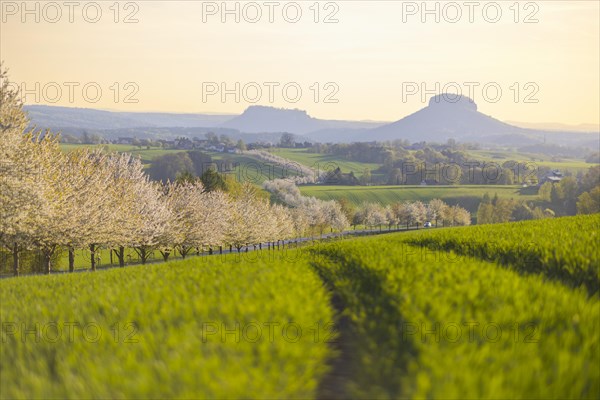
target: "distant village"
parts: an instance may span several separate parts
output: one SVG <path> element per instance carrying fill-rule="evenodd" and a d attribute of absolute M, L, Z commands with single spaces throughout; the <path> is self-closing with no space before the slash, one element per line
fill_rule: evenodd
<path fill-rule="evenodd" d="M 160 139 L 153 142 L 153 146 L 160 142 L 161 147 L 167 149 L 171 149 L 194 150 L 194 149 L 211 151 L 225 153 L 235 153 L 238 147 L 219 142 L 216 145 L 214 142 L 204 139 L 195 138 L 191 139 L 185 137 L 181 137 L 173 140 L 168 140 Z M 117 139 L 112 141 L 113 144 L 132 145 L 146 146 L 148 144 L 143 141 L 133 137 L 120 137 Z"/>
<path fill-rule="evenodd" d="M 164 149 L 187 150 L 202 150 L 223 153 L 236 153 L 243 150 L 264 149 L 276 147 L 279 143 L 265 142 L 255 142 L 247 144 L 240 140 L 236 144 L 228 137 L 222 134 L 220 138 L 216 137 L 211 139 L 202 139 L 195 137 L 191 139 L 187 137 L 180 137 L 173 140 L 169 140 L 161 139 L 153 141 L 146 139 L 140 139 L 133 137 L 120 137 L 109 142 L 113 144 L 131 145 L 144 147 L 149 146 L 159 146 Z M 303 148 L 307 148 L 313 145 L 309 142 L 292 142 L 286 147 Z"/>

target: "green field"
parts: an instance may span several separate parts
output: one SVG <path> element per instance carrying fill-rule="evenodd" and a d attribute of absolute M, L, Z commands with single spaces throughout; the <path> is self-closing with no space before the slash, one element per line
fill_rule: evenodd
<path fill-rule="evenodd" d="M 86 273 L 0 279 L 0 316 L 2 328 L 2 356 L 0 360 L 0 397 L 5 398 L 432 398 L 456 399 L 473 398 L 597 398 L 600 391 L 600 300 L 598 296 L 600 255 L 597 245 L 600 214 L 507 224 L 424 230 L 323 242 L 291 250 L 254 252 L 223 256 L 195 257 L 182 261 Z"/>
<path fill-rule="evenodd" d="M 95 250 L 96 268 L 115 267 L 120 265 L 117 256 L 113 254 L 111 255 L 112 250 L 105 248 L 99 248 Z M 74 266 L 75 270 L 89 270 L 91 267 L 91 254 L 89 250 L 83 249 L 78 249 L 74 251 Z M 21 267 L 24 272 L 29 274 L 31 266 L 38 267 L 42 264 L 42 257 L 41 253 L 31 252 L 22 252 L 21 257 Z M 59 248 L 56 252 L 52 262 L 52 270 L 58 272 L 66 272 L 69 270 L 68 251 L 64 249 Z M 0 276 L 13 276 L 12 263 L 12 254 L 4 249 L 0 248 Z M 134 249 L 130 248 L 125 248 L 125 265 L 131 265 L 141 263 L 140 257 Z M 148 262 L 155 262 L 162 261 L 163 257 L 158 250 L 151 251 Z M 178 251 L 174 250 L 169 258 L 172 259 L 179 257 Z"/>
<path fill-rule="evenodd" d="M 328 397 L 349 398 L 495 398 L 597 398 L 600 388 L 600 303 L 597 295 L 590 297 L 585 287 L 573 289 L 571 284 L 547 280 L 543 273 L 521 273 L 484 260 L 410 245 L 410 239 L 417 236 L 437 235 L 437 230 L 359 239 L 329 246 L 318 251 L 328 259 L 319 263 L 317 269 L 343 305 L 340 341 L 348 352 L 338 367 L 344 377 L 343 393 L 333 386 Z M 578 219 L 558 219 L 543 228 L 569 232 L 585 219 L 597 226 L 600 217 L 596 216 Z M 588 254 L 589 244 L 566 247 L 565 252 L 575 256 L 583 253 L 597 266 L 600 261 L 597 252 Z M 564 245 L 541 237 L 540 243 L 550 254 Z M 459 237 L 473 228 L 443 229 L 447 236 Z M 518 230 L 538 229 L 535 221 L 512 228 Z M 551 268 L 542 256 L 543 270 Z M 519 243 L 517 232 L 513 232 L 515 245 Z M 591 234 L 586 224 L 583 234 Z"/>
<path fill-rule="evenodd" d="M 553 160 L 553 157 L 545 154 L 521 153 L 515 151 L 503 150 L 472 150 L 468 153 L 478 160 L 501 164 L 506 161 L 512 160 L 522 162 L 533 163 L 539 167 L 547 167 L 551 169 L 558 169 L 564 172 L 568 171 L 574 174 L 580 171 L 585 172 L 591 167 L 598 164 L 587 163 L 581 159 L 560 158 L 560 160 Z"/>
<path fill-rule="evenodd" d="M 99 145 L 77 144 L 61 144 L 61 149 L 67 152 L 82 148 L 99 148 L 108 150 L 110 152 L 116 152 L 129 153 L 136 157 L 140 158 L 144 164 L 149 164 L 154 158 L 170 153 L 186 151 L 188 150 L 173 150 L 169 149 L 167 150 L 160 148 L 152 147 L 148 149 L 144 147 L 140 147 L 132 145 L 118 144 Z"/>
<path fill-rule="evenodd" d="M 0 362 L 0 393 L 2 398 L 125 398 L 312 398 L 327 368 L 327 359 L 332 353 L 327 342 L 333 339 L 329 327 L 333 319 L 329 295 L 316 275 L 303 258 L 291 251 L 286 253 L 258 252 L 247 258 L 196 258 L 154 266 L 141 266 L 91 273 L 5 279 L 0 282 L 2 337 L 2 356 Z M 33 335 L 21 337 L 22 322 L 28 328 L 40 330 L 39 340 Z M 18 331 L 14 336 L 9 333 L 13 328 Z"/>
<path fill-rule="evenodd" d="M 285 169 L 280 166 L 274 165 L 245 154 L 229 153 L 223 153 L 207 151 L 202 152 L 210 155 L 215 163 L 226 161 L 233 163 L 234 168 L 225 172 L 235 176 L 238 182 L 247 182 L 261 186 L 265 180 L 270 180 L 280 178 L 285 178 L 298 174 L 292 169 Z M 126 152 L 140 158 L 147 168 L 154 158 L 171 153 L 190 151 L 188 150 L 181 150 L 154 148 L 147 149 L 147 148 L 130 145 L 121 145 L 119 144 L 101 145 L 61 144 L 61 148 L 67 152 L 75 150 L 79 148 L 100 148 L 105 149 L 111 152 Z"/>
<path fill-rule="evenodd" d="M 575 287 L 585 287 L 593 294 L 599 291 L 600 275 L 600 249 L 598 245 L 600 238 L 600 219 L 598 214 L 591 216 L 579 216 L 554 220 L 550 219 L 538 221 L 533 224 L 529 222 L 519 222 L 496 225 L 479 225 L 460 230 L 440 230 L 433 232 L 419 233 L 407 236 L 406 243 L 436 250 L 452 251 L 462 255 L 471 256 L 509 266 L 520 272 L 542 274 L 550 279 L 560 281 Z"/>
<path fill-rule="evenodd" d="M 580 171 L 584 172 L 595 164 L 586 163 L 584 160 L 580 159 L 561 158 L 560 161 L 553 161 L 552 156 L 542 154 L 520 153 L 513 150 L 469 150 L 468 153 L 473 159 L 488 162 L 493 162 L 499 164 L 510 160 L 530 163 L 534 163 L 539 167 L 547 167 L 553 169 L 559 169 L 564 172 L 569 171 L 575 174 Z M 371 172 L 379 169 L 381 165 L 374 163 L 366 163 L 350 161 L 342 159 L 338 156 L 328 154 L 310 153 L 305 149 L 293 149 L 276 148 L 269 150 L 273 153 L 280 156 L 314 168 L 321 166 L 322 169 L 331 170 L 331 166 L 339 166 L 343 173 L 353 172 L 357 177 L 361 175 L 367 167 Z"/>
<path fill-rule="evenodd" d="M 229 173 L 234 175 L 238 182 L 242 183 L 246 182 L 258 185 L 262 185 L 264 181 L 269 180 L 285 178 L 298 175 L 298 171 L 261 160 L 245 154 L 223 153 L 207 152 L 216 162 L 226 160 L 233 162 L 234 168 Z"/>
<path fill-rule="evenodd" d="M 380 165 L 375 163 L 367 163 L 350 161 L 341 159 L 337 156 L 328 154 L 310 153 L 305 149 L 274 148 L 269 151 L 281 157 L 294 161 L 319 171 L 331 171 L 338 167 L 340 168 L 343 173 L 347 173 L 354 172 L 356 177 L 360 177 L 366 168 L 372 172 L 380 168 Z M 377 174 L 372 175 L 377 176 Z"/>
<path fill-rule="evenodd" d="M 536 201 L 538 198 L 537 194 L 532 194 L 531 188 L 523 188 L 519 186 L 495 185 L 468 185 L 446 186 L 339 186 L 315 185 L 311 186 L 300 186 L 301 193 L 306 196 L 312 196 L 325 200 L 345 198 L 356 205 L 365 202 L 373 202 L 385 205 L 398 202 L 419 200 L 425 202 L 435 198 L 439 198 L 451 205 L 458 204 L 473 213 L 477 210 L 482 197 L 486 193 L 492 196 L 497 193 L 500 198 L 511 198 L 518 200 Z"/>

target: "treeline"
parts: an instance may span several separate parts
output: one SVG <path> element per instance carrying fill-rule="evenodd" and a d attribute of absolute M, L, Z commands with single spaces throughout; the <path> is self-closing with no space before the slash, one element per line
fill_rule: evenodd
<path fill-rule="evenodd" d="M 529 220 L 536 219 L 552 218 L 556 215 L 553 210 L 544 207 L 523 201 L 518 201 L 511 199 L 500 198 L 496 195 L 492 198 L 487 192 L 483 197 L 477 211 L 477 224 L 504 223 L 502 222 Z"/>
<path fill-rule="evenodd" d="M 567 176 L 557 183 L 546 182 L 539 187 L 538 195 L 545 206 L 552 209 L 558 215 L 563 216 L 579 214 L 590 214 L 600 212 L 600 166 L 594 166 L 589 168 L 587 172 L 578 179 L 572 176 Z"/>
<path fill-rule="evenodd" d="M 550 168 L 540 166 L 533 162 L 510 160 L 500 162 L 484 161 L 474 157 L 468 153 L 473 147 L 468 144 L 458 144 L 451 139 L 445 144 L 431 144 L 421 143 L 409 145 L 406 141 L 397 141 L 382 143 L 314 144 L 308 151 L 323 154 L 331 154 L 345 160 L 378 164 L 381 166 L 374 171 L 366 170 L 354 180 L 355 184 L 367 185 L 380 184 L 403 185 L 418 185 L 424 182 L 428 184 L 445 185 L 471 184 L 476 185 L 509 185 L 522 184 L 535 185 L 549 173 Z M 333 175 L 328 178 L 328 184 L 347 184 L 349 180 Z"/>
<path fill-rule="evenodd" d="M 210 155 L 198 150 L 191 150 L 187 151 L 172 152 L 157 157 L 153 159 L 150 166 L 147 171 L 148 174 L 152 180 L 165 182 L 174 181 L 181 175 L 192 175 L 199 178 L 209 171 L 224 173 L 232 171 L 235 167 L 234 162 L 230 159 L 226 158 L 222 160 L 214 160 Z"/>
<path fill-rule="evenodd" d="M 549 218 L 556 216 L 566 216 L 580 214 L 591 214 L 600 212 L 600 166 L 593 166 L 579 180 L 572 176 L 567 176 L 557 183 L 546 182 L 539 187 L 538 192 L 539 199 L 535 204 L 531 202 L 499 198 L 496 194 L 493 198 L 485 194 L 479 206 L 477 213 L 477 224 L 483 224 Z"/>

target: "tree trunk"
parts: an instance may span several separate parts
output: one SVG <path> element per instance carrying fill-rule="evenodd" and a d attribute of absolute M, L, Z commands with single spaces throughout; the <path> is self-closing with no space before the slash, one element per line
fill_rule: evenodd
<path fill-rule="evenodd" d="M 74 270 L 74 260 L 75 258 L 74 253 L 74 249 L 71 247 L 69 247 L 68 252 L 69 268 L 69 272 L 73 272 Z"/>
<path fill-rule="evenodd" d="M 14 276 L 19 276 L 20 271 L 19 270 L 19 251 L 18 244 L 14 243 L 13 249 L 12 254 L 13 252 L 13 270 Z"/>
<path fill-rule="evenodd" d="M 140 256 L 142 265 L 145 265 L 149 255 L 148 254 L 146 249 L 144 248 L 140 248 Z"/>
<path fill-rule="evenodd" d="M 124 262 L 125 257 L 124 250 L 124 246 L 120 246 L 118 251 L 117 256 L 119 260 L 119 265 L 122 269 L 125 265 L 125 260 Z"/>
<path fill-rule="evenodd" d="M 165 252 L 161 251 L 161 253 L 165 262 L 167 262 L 170 255 L 170 252 L 166 252 L 165 250 Z"/>
<path fill-rule="evenodd" d="M 51 252 L 47 250 L 44 250 L 43 253 L 43 262 L 44 260 L 43 268 L 45 273 L 49 275 L 51 272 Z"/>
<path fill-rule="evenodd" d="M 185 246 L 181 246 L 180 249 L 180 253 L 182 257 L 182 259 L 185 259 L 187 255 L 191 248 Z"/>
<path fill-rule="evenodd" d="M 96 257 L 95 259 L 96 246 L 97 245 L 93 244 L 91 246 L 90 244 L 91 262 L 91 271 L 96 271 Z"/>

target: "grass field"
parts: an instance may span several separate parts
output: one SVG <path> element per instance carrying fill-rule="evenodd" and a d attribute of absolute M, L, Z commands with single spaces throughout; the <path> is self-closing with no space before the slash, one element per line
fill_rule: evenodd
<path fill-rule="evenodd" d="M 519 223 L 416 231 L 325 242 L 286 251 L 259 251 L 236 255 L 191 258 L 183 261 L 86 273 L 0 279 L 0 317 L 2 328 L 2 356 L 0 360 L 0 398 L 121 398 L 125 397 L 232 398 L 557 398 L 597 398 L 600 391 L 600 299 L 597 293 L 600 258 L 597 243 L 600 214 Z"/>
<path fill-rule="evenodd" d="M 242 183 L 247 182 L 261 186 L 264 181 L 269 180 L 285 178 L 298 175 L 298 172 L 292 168 L 287 168 L 257 159 L 246 154 L 223 153 L 207 152 L 216 162 L 227 160 L 234 164 L 234 169 L 229 172 L 235 176 L 238 182 Z"/>
<path fill-rule="evenodd" d="M 170 153 L 186 151 L 188 150 L 175 150 L 158 148 L 152 147 L 148 149 L 144 147 L 138 147 L 133 145 L 117 144 L 99 145 L 65 144 L 61 144 L 61 149 L 67 152 L 82 148 L 99 148 L 106 149 L 110 152 L 126 152 L 140 158 L 144 164 L 149 164 L 154 158 Z"/>
<path fill-rule="evenodd" d="M 421 200 L 425 202 L 435 198 L 439 198 L 451 205 L 458 204 L 473 213 L 475 213 L 483 195 L 487 193 L 492 197 L 496 192 L 499 197 L 520 200 L 536 201 L 538 198 L 537 194 L 531 194 L 531 189 L 518 186 L 496 185 L 469 185 L 447 186 L 329 186 L 314 185 L 314 186 L 300 186 L 301 193 L 306 196 L 312 196 L 325 200 L 345 198 L 356 205 L 365 202 L 373 202 L 385 205 L 397 202 Z"/>
<path fill-rule="evenodd" d="M 564 172 L 569 171 L 575 174 L 580 171 L 586 171 L 595 164 L 586 163 L 583 159 L 571 159 L 565 158 L 554 162 L 551 156 L 541 154 L 521 153 L 515 151 L 501 150 L 469 150 L 468 153 L 473 159 L 488 162 L 493 162 L 499 164 L 511 160 L 523 162 L 534 163 L 539 167 L 547 167 L 553 169 L 559 169 Z M 277 148 L 270 151 L 282 157 L 292 160 L 310 167 L 323 166 L 329 170 L 332 165 L 339 166 L 343 173 L 348 173 L 353 171 L 356 176 L 361 176 L 365 168 L 375 171 L 381 166 L 379 164 L 355 162 L 342 159 L 335 155 L 325 154 L 310 153 L 305 149 L 286 149 Z"/>
<path fill-rule="evenodd" d="M 553 157 L 545 154 L 521 153 L 515 151 L 487 150 L 473 150 L 468 152 L 476 159 L 501 164 L 504 162 L 511 160 L 523 162 L 533 163 L 540 167 L 547 167 L 553 169 L 558 169 L 564 172 L 568 171 L 574 174 L 580 171 L 584 172 L 596 164 L 587 163 L 581 159 L 577 159 L 561 158 L 560 161 L 553 160 Z"/>
<path fill-rule="evenodd" d="M 239 183 L 248 182 L 260 186 L 265 180 L 269 180 L 296 175 L 296 171 L 289 169 L 285 170 L 281 167 L 260 160 L 251 156 L 233 153 L 223 153 L 207 151 L 202 151 L 211 156 L 215 163 L 226 161 L 231 162 L 234 166 L 233 170 L 226 171 L 228 173 L 234 175 Z M 146 149 L 131 145 L 121 145 L 119 144 L 101 145 L 61 144 L 61 148 L 67 152 L 83 147 L 94 148 L 102 148 L 112 152 L 126 152 L 140 158 L 147 168 L 153 159 L 166 154 L 180 152 L 184 152 L 189 150 L 179 150 L 155 148 Z"/>
<path fill-rule="evenodd" d="M 340 168 L 343 173 L 355 172 L 354 173 L 356 177 L 360 177 L 366 168 L 372 172 L 378 169 L 381 165 L 373 163 L 366 163 L 343 160 L 336 156 L 327 154 L 310 153 L 305 149 L 291 149 L 275 148 L 270 150 L 272 153 L 284 158 L 291 160 L 320 171 L 331 171 L 338 167 Z M 372 175 L 377 176 L 377 174 Z"/>
<path fill-rule="evenodd" d="M 97 268 L 112 267 L 120 265 L 116 255 L 112 254 L 110 249 L 100 248 L 95 251 L 96 264 Z M 74 253 L 74 264 L 75 270 L 89 270 L 91 267 L 91 254 L 89 250 L 83 249 L 77 249 Z M 52 264 L 52 271 L 65 272 L 69 270 L 68 257 L 68 251 L 60 248 L 56 252 Z M 12 253 L 0 248 L 0 265 L 2 268 L 0 271 L 0 276 L 9 276 L 13 275 L 12 264 Z M 41 265 L 43 261 L 42 254 L 31 253 L 21 254 L 21 268 L 24 273 L 30 273 L 29 268 L 29 264 Z M 133 248 L 125 248 L 125 264 L 130 265 L 140 263 L 140 257 Z M 163 261 L 163 258 L 159 251 L 152 251 L 147 262 Z M 174 251 L 170 258 L 180 257 L 176 250 Z"/>
<path fill-rule="evenodd" d="M 549 281 L 544 274 L 526 274 L 479 259 L 410 245 L 407 240 L 416 235 L 439 234 L 429 231 L 357 239 L 327 247 L 318 252 L 329 257 L 316 267 L 342 305 L 341 348 L 346 350 L 337 370 L 340 375 L 326 398 L 490 398 L 596 398 L 600 392 L 600 303 L 597 295 L 589 297 L 586 288 L 572 289 L 571 282 Z M 563 244 L 544 239 L 540 243 L 550 254 Z M 560 230 L 563 223 L 576 224 L 581 221 L 564 219 L 544 227 Z M 459 237 L 473 228 L 445 229 L 449 236 Z M 577 245 L 565 248 L 566 253 L 588 252 L 589 247 Z M 537 229 L 537 221 L 513 227 L 519 230 Z M 597 266 L 600 261 L 596 252 L 587 256 Z"/>
<path fill-rule="evenodd" d="M 600 237 L 600 213 L 590 216 L 580 216 L 558 219 L 548 219 L 535 222 L 520 222 L 495 225 L 481 225 L 459 230 L 439 230 L 434 232 L 416 233 L 406 237 L 406 243 L 430 248 L 436 250 L 452 251 L 462 255 L 470 256 L 508 266 L 520 272 L 542 274 L 550 279 L 560 281 L 575 287 L 585 287 L 593 294 L 600 290 L 600 249 L 598 245 Z"/>
<path fill-rule="evenodd" d="M 305 259 L 291 251 L 286 253 L 260 252 L 252 253 L 252 258 L 198 258 L 152 266 L 141 266 L 90 273 L 5 279 L 0 282 L 0 305 L 2 325 L 2 356 L 0 362 L 0 393 L 2 398 L 280 398 L 312 398 L 327 368 L 327 358 L 333 354 L 328 343 L 333 337 L 328 327 L 333 320 L 329 295 Z M 25 329 L 38 329 L 39 335 L 23 333 Z"/>

